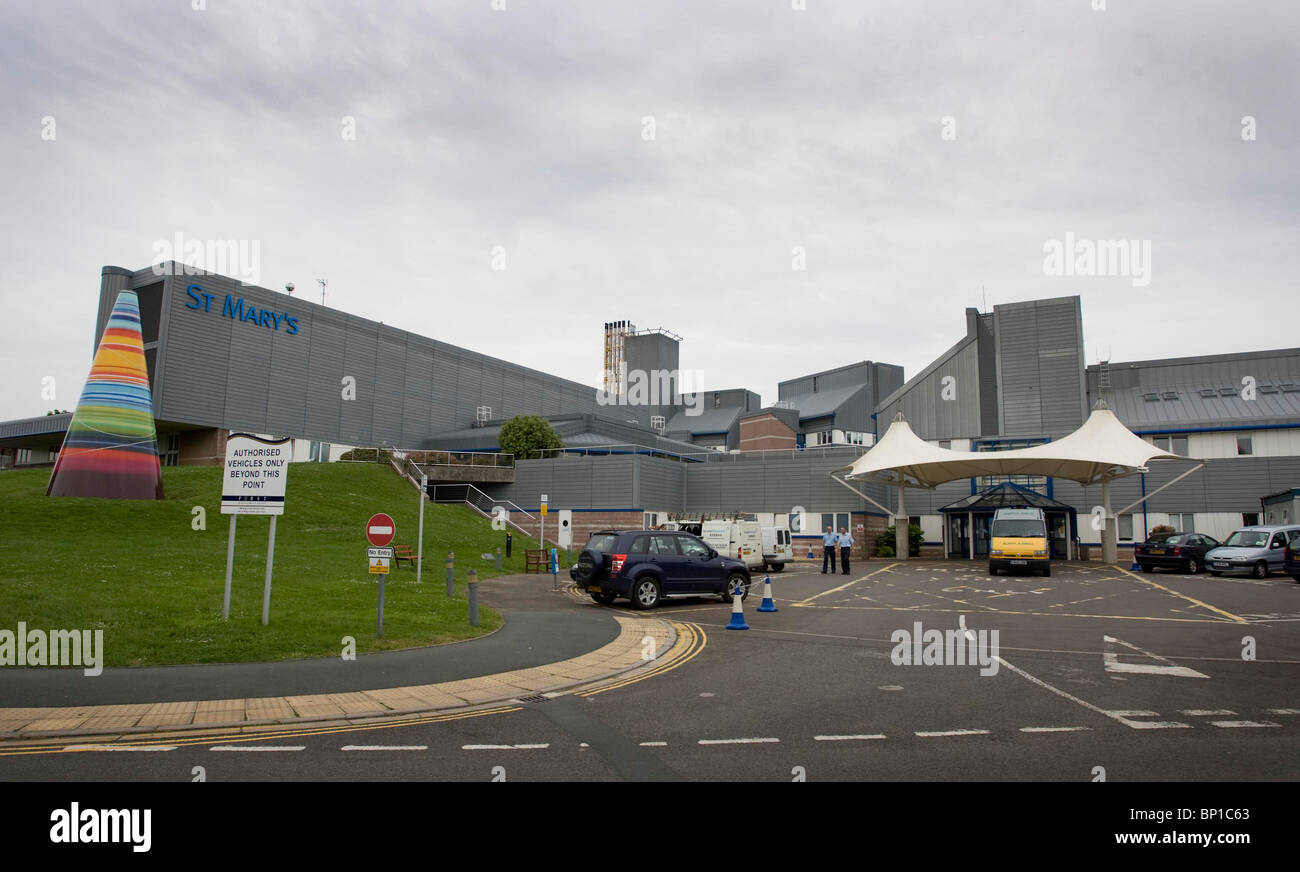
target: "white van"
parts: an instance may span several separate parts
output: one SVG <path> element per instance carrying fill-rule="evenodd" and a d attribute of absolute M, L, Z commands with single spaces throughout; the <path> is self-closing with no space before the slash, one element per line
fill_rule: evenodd
<path fill-rule="evenodd" d="M 791 537 L 791 532 L 787 526 L 765 526 L 761 528 L 763 556 L 768 568 L 773 572 L 779 572 L 783 570 L 786 563 L 793 559 L 793 551 Z"/>
<path fill-rule="evenodd" d="M 723 555 L 740 560 L 746 564 L 748 568 L 761 570 L 766 564 L 763 549 L 762 529 L 756 521 L 713 520 L 703 522 L 700 538 Z"/>

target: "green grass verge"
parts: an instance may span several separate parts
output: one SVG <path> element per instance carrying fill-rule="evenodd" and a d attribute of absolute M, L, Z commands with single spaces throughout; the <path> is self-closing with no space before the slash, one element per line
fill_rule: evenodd
<path fill-rule="evenodd" d="M 260 625 L 269 518 L 243 515 L 237 525 L 230 620 L 221 620 L 229 516 L 220 515 L 221 467 L 163 468 L 163 502 L 45 497 L 48 469 L 0 472 L 0 628 L 16 631 L 19 620 L 32 629 L 104 629 L 105 666 L 261 661 L 340 655 L 343 636 L 354 636 L 358 653 L 464 640 L 500 627 L 500 615 L 480 605 L 480 628 L 470 628 L 464 578 L 471 567 L 484 579 L 499 574 L 481 555 L 504 545 L 505 533 L 492 530 L 488 520 L 462 506 L 426 505 L 422 584 L 404 563 L 386 581 L 384 639 L 376 638 L 377 578 L 368 574 L 364 523 L 379 510 L 394 516 L 398 533 L 395 543 L 417 545 L 419 504 L 416 491 L 389 469 L 375 464 L 299 464 L 289 468 L 285 514 L 278 519 L 269 626 Z M 525 548 L 538 547 L 536 541 L 515 532 L 512 558 L 503 562 L 503 573 L 523 572 Z M 445 559 L 449 550 L 456 553 L 456 598 L 448 600 L 445 590 Z M 194 529 L 200 505 L 206 511 L 206 530 Z"/>

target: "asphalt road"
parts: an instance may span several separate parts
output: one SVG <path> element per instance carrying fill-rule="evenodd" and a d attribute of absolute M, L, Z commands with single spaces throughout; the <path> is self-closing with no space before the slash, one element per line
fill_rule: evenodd
<path fill-rule="evenodd" d="M 675 601 L 655 613 L 679 622 L 699 641 L 661 673 L 612 689 L 411 725 L 275 733 L 156 746 L 171 750 L 120 752 L 94 750 L 12 755 L 0 748 L 0 780 L 194 780 L 199 770 L 208 781 L 415 780 L 713 780 L 1116 781 L 1295 780 L 1300 774 L 1300 585 L 1283 576 L 1261 581 L 1172 574 L 1130 574 L 1098 566 L 1057 566 L 1052 578 L 987 576 L 981 563 L 859 563 L 850 578 L 799 568 L 774 576 L 779 613 L 757 614 L 757 594 L 745 603 L 750 631 L 725 631 L 730 608 L 714 600 Z M 985 647 L 965 649 L 985 665 L 895 664 L 893 634 L 914 630 L 953 630 L 954 653 L 966 631 Z M 580 596 L 557 595 L 551 608 L 587 617 L 627 609 L 625 603 L 601 607 Z"/>

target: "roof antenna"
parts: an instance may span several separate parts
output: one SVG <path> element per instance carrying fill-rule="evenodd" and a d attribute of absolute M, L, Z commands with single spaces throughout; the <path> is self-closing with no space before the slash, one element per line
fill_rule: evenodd
<path fill-rule="evenodd" d="M 981 287 L 981 291 L 983 296 L 983 303 L 984 311 L 987 312 L 987 297 L 985 291 L 984 285 L 982 283 Z"/>

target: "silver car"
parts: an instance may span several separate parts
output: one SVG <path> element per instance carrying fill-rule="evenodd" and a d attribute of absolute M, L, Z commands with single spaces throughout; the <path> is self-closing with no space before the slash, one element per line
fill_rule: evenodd
<path fill-rule="evenodd" d="M 1283 571 L 1285 548 L 1288 542 L 1300 536 L 1300 525 L 1259 525 L 1236 530 L 1219 546 L 1207 552 L 1205 558 L 1206 568 L 1215 576 L 1245 572 L 1262 579 L 1273 571 Z"/>

